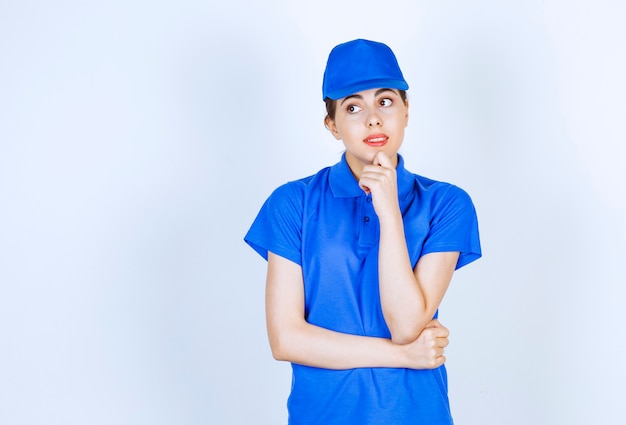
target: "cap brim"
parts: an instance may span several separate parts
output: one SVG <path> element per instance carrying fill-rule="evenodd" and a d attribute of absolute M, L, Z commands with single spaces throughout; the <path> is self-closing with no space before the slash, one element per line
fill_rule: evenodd
<path fill-rule="evenodd" d="M 378 88 L 385 88 L 403 90 L 408 90 L 409 87 L 405 80 L 391 79 L 379 79 L 375 80 L 363 81 L 350 85 L 346 86 L 336 90 L 327 92 L 324 99 L 329 98 L 333 100 L 337 100 L 362 91 Z"/>

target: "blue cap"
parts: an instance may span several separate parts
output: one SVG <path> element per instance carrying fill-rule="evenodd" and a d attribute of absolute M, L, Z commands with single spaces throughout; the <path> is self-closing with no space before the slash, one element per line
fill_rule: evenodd
<path fill-rule="evenodd" d="M 382 43 L 362 39 L 358 39 L 338 45 L 332 49 L 329 55 L 323 79 L 323 101 L 327 98 L 336 100 L 361 91 L 376 88 L 387 88 L 403 90 L 408 90 L 408 85 L 403 76 L 394 53 L 388 46 Z"/>

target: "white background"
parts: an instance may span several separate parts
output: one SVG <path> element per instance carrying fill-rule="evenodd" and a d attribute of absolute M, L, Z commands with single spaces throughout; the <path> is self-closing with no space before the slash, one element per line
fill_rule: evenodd
<path fill-rule="evenodd" d="M 0 0 L 0 424 L 285 424 L 290 365 L 273 361 L 266 341 L 263 310 L 264 262 L 241 240 L 264 199 L 278 185 L 337 162 L 343 147 L 324 130 L 321 80 L 326 58 L 333 45 L 359 37 L 382 41 L 393 47 L 410 86 L 410 122 L 402 152 L 409 170 L 459 185 L 471 193 L 479 214 L 484 257 L 456 274 L 440 313 L 452 333 L 448 356 L 452 409 L 458 425 L 597 424 L 619 421 L 626 392 L 625 272 L 626 248 L 626 78 L 626 6 L 620 1 L 282 1 L 82 1 Z"/>

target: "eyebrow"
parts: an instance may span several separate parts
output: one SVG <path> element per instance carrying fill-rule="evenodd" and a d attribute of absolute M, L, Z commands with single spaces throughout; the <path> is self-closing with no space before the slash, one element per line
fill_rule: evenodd
<path fill-rule="evenodd" d="M 341 103 L 342 106 L 347 100 L 348 100 L 352 98 L 362 99 L 364 98 L 360 95 L 358 94 L 354 94 L 346 97 L 344 99 Z M 388 88 L 380 88 L 382 89 L 378 89 L 375 93 L 375 97 L 387 91 L 390 91 L 395 93 L 392 89 Z"/>

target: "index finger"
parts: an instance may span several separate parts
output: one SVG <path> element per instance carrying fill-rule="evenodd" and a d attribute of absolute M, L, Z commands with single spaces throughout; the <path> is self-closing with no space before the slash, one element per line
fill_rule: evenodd
<path fill-rule="evenodd" d="M 390 159 L 385 153 L 381 151 L 376 154 L 373 161 L 373 165 L 378 165 L 387 168 L 393 168 L 393 166 Z"/>

